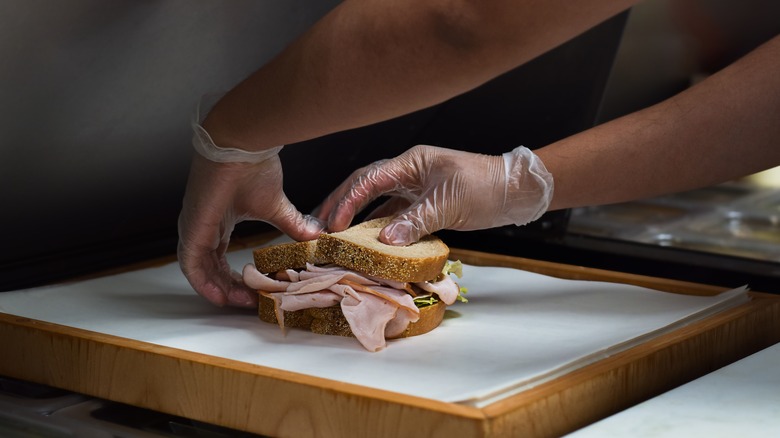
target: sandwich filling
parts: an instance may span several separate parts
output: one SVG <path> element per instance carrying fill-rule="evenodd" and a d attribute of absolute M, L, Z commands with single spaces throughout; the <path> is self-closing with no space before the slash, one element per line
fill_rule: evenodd
<path fill-rule="evenodd" d="M 409 325 L 419 319 L 420 312 L 414 300 L 421 298 L 438 299 L 449 305 L 457 300 L 461 291 L 459 287 L 450 277 L 450 263 L 446 267 L 438 279 L 428 282 L 406 283 L 369 276 L 335 265 L 318 266 L 307 264 L 306 269 L 301 271 L 289 269 L 268 275 L 259 272 L 253 264 L 247 264 L 242 272 L 245 283 L 273 301 L 276 316 L 280 326 L 284 330 L 284 311 L 295 311 L 308 308 L 321 308 L 339 305 L 355 337 L 368 351 L 378 351 L 386 347 L 386 339 L 400 335 Z"/>

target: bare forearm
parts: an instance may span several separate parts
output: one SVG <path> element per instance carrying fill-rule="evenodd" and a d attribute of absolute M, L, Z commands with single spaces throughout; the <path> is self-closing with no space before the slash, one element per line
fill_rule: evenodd
<path fill-rule="evenodd" d="M 555 178 L 555 193 L 550 209 L 557 209 L 619 202 L 701 187 L 726 181 L 780 164 L 780 37 L 776 37 L 743 59 L 688 90 L 657 105 L 613 121 L 542 148 L 537 153 Z"/>
<path fill-rule="evenodd" d="M 230 92 L 213 110 L 204 124 L 218 145 L 254 150 L 303 140 L 384 120 L 436 104 L 473 88 L 531 59 L 625 9 L 639 0 L 600 0 L 591 2 L 507 0 L 481 1 L 420 1 L 346 0 L 276 58 Z"/>

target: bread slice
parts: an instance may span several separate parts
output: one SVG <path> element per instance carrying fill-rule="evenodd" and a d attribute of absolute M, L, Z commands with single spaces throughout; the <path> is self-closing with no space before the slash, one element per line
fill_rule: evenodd
<path fill-rule="evenodd" d="M 349 325 L 341 310 L 339 305 L 323 308 L 312 308 L 293 311 L 284 311 L 285 327 L 293 327 L 307 329 L 317 334 L 354 337 Z M 409 337 L 427 333 L 439 326 L 443 319 L 447 305 L 440 301 L 434 304 L 419 308 L 420 314 L 419 320 L 411 324 L 399 335 L 390 337 L 390 339 Z M 260 294 L 258 314 L 261 320 L 268 323 L 278 324 L 272 299 Z"/>
<path fill-rule="evenodd" d="M 344 231 L 321 235 L 317 241 L 315 257 L 372 276 L 404 282 L 418 282 L 432 280 L 438 276 L 445 264 L 449 255 L 449 248 L 436 236 L 426 236 L 416 243 L 403 247 L 388 245 L 379 240 L 379 231 L 390 222 L 390 218 L 379 218 L 353 226 Z"/>
<path fill-rule="evenodd" d="M 367 275 L 404 282 L 418 282 L 432 280 L 438 276 L 445 264 L 449 255 L 449 248 L 436 236 L 426 236 L 416 243 L 401 247 L 384 244 L 379 239 L 379 231 L 390 222 L 390 218 L 380 218 L 361 223 L 341 232 L 323 234 L 316 240 L 281 244 L 257 249 L 253 252 L 255 265 L 260 272 L 271 273 L 286 269 L 304 269 L 307 263 L 318 264 L 333 263 Z"/>
<path fill-rule="evenodd" d="M 316 256 L 317 240 L 310 241 L 296 242 L 286 243 L 260 248 L 253 251 L 254 263 L 258 270 L 263 273 L 272 273 L 287 269 L 304 269 L 307 263 L 318 264 L 325 264 L 330 263 L 329 259 Z"/>

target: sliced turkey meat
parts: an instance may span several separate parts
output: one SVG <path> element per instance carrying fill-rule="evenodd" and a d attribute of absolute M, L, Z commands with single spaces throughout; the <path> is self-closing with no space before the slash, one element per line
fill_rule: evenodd
<path fill-rule="evenodd" d="M 341 309 L 353 333 L 360 343 L 369 351 L 376 352 L 386 347 L 385 330 L 387 324 L 398 314 L 398 307 L 384 299 L 368 294 L 361 294 L 359 300 L 350 295 L 341 301 Z"/>
<path fill-rule="evenodd" d="M 264 291 L 263 295 L 273 299 L 277 318 L 280 326 L 284 330 L 284 311 L 294 311 L 309 308 L 322 308 L 340 304 L 342 312 L 359 342 L 369 351 L 378 351 L 386 346 L 386 337 L 398 336 L 413 322 L 419 320 L 419 311 L 412 296 L 414 292 L 409 284 L 366 276 L 338 266 L 320 266 L 308 265 L 305 271 L 288 270 L 277 273 L 275 279 L 260 273 L 253 264 L 247 264 L 243 271 L 244 282 L 250 287 Z M 420 289 L 437 294 L 444 303 L 453 304 L 460 289 L 447 275 L 442 281 L 431 283 L 414 283 Z"/>
<path fill-rule="evenodd" d="M 277 294 L 280 301 L 280 309 L 287 311 L 295 311 L 310 308 L 324 308 L 333 306 L 339 304 L 344 296 L 329 290 L 322 290 L 320 291 L 304 294 L 295 294 L 291 295 Z"/>
<path fill-rule="evenodd" d="M 254 289 L 269 292 L 285 292 L 291 283 L 290 281 L 277 280 L 259 272 L 253 264 L 247 264 L 244 268 L 242 274 L 243 280 L 246 285 Z"/>
<path fill-rule="evenodd" d="M 415 286 L 419 287 L 427 292 L 436 294 L 442 301 L 448 305 L 453 304 L 456 300 L 460 291 L 459 287 L 449 275 L 445 275 L 442 280 L 434 282 L 423 282 L 415 283 Z"/>

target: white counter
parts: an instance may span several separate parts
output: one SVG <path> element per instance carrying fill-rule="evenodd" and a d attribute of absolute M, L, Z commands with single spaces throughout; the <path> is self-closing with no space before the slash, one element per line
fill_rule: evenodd
<path fill-rule="evenodd" d="M 780 343 L 744 359 L 603 420 L 569 435 L 573 438 L 600 437 L 760 437 L 780 436 Z"/>

